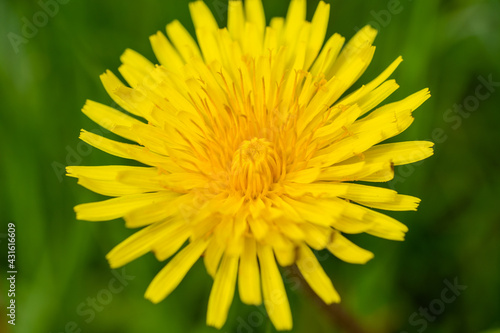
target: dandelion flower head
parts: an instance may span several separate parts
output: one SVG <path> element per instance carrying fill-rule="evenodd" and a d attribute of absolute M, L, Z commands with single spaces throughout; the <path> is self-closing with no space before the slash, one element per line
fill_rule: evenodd
<path fill-rule="evenodd" d="M 304 279 L 323 301 L 329 304 L 340 301 L 339 295 L 312 251 L 325 249 L 348 263 L 364 263 L 373 257 L 372 253 L 353 244 L 344 234 L 366 233 L 391 240 L 403 240 L 407 226 L 373 209 L 397 211 L 416 210 L 420 199 L 388 189 L 355 182 L 385 182 L 394 178 L 394 166 L 416 162 L 432 155 L 432 143 L 421 141 L 381 143 L 404 131 L 413 121 L 412 112 L 430 96 L 426 88 L 397 102 L 381 105 L 399 86 L 390 76 L 402 60 L 398 58 L 371 81 L 346 94 L 366 69 L 374 56 L 376 30 L 366 25 L 347 42 L 338 33 L 326 38 L 330 9 L 328 4 L 320 2 L 311 22 L 306 21 L 306 0 L 291 0 L 286 18 L 273 18 L 267 27 L 261 0 L 230 0 L 227 27 L 221 29 L 203 0 L 189 3 L 197 42 L 177 20 L 167 25 L 166 35 L 160 32 L 149 37 L 159 64 L 154 64 L 135 51 L 125 50 L 119 71 L 126 84 L 109 70 L 100 77 L 105 89 L 123 111 L 92 101 L 86 103 L 82 111 L 102 127 L 130 141 L 119 142 L 82 130 L 80 139 L 109 154 L 140 162 L 144 166 L 69 166 L 66 171 L 87 189 L 114 198 L 75 206 L 78 220 L 103 221 L 123 218 L 128 228 L 142 228 L 113 249 L 106 257 L 115 269 L 149 252 L 153 253 L 160 262 L 170 259 L 148 286 L 145 297 L 157 304 L 173 291 L 200 257 L 214 281 L 208 303 L 207 324 L 219 328 L 223 326 L 236 289 L 243 303 L 255 305 L 264 303 L 271 321 L 278 330 L 292 329 L 292 316 L 279 266 L 296 265 Z"/>

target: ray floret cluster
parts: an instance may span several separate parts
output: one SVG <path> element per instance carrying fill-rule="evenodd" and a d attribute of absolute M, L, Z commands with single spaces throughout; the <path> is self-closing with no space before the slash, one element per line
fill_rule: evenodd
<path fill-rule="evenodd" d="M 230 1 L 227 28 L 220 28 L 207 6 L 201 1 L 191 2 L 190 9 L 196 32 L 197 42 L 178 21 L 167 24 L 166 34 L 159 32 L 149 38 L 159 63 L 154 64 L 135 51 L 125 50 L 119 71 L 126 84 L 109 70 L 100 77 L 105 89 L 124 112 L 93 101 L 86 102 L 83 112 L 99 125 L 129 141 L 119 142 L 82 130 L 80 139 L 111 155 L 140 162 L 145 166 L 71 166 L 67 168 L 68 176 L 77 177 L 80 185 L 112 199 L 75 206 L 78 220 L 103 221 L 123 218 L 128 228 L 142 228 L 113 249 L 106 257 L 115 269 L 149 252 L 153 253 L 159 261 L 170 259 L 149 285 L 145 297 L 156 303 L 171 294 L 200 256 L 214 281 L 208 304 L 207 325 L 223 327 L 236 287 L 243 303 L 255 305 L 264 304 L 274 326 L 280 330 L 292 329 L 292 315 L 279 268 L 295 264 L 311 288 L 328 304 L 341 301 L 339 295 L 312 251 L 326 249 L 345 262 L 361 264 L 371 259 L 373 254 L 349 241 L 345 234 L 365 233 L 392 240 L 403 240 L 407 227 L 396 220 L 372 209 L 399 211 L 416 210 L 420 200 L 385 188 L 360 184 L 355 182 L 385 182 L 394 178 L 394 166 L 416 162 L 432 155 L 432 143 L 423 141 L 381 143 L 404 131 L 413 121 L 412 113 L 430 96 L 427 88 L 396 102 L 379 105 L 399 87 L 390 76 L 403 59 L 398 58 L 373 80 L 346 94 L 366 69 L 374 54 L 375 29 L 366 26 L 347 42 L 337 33 L 325 40 L 330 10 L 328 3 L 320 2 L 311 22 L 306 21 L 306 0 L 292 0 L 286 18 L 273 18 L 267 27 L 261 0 Z"/>

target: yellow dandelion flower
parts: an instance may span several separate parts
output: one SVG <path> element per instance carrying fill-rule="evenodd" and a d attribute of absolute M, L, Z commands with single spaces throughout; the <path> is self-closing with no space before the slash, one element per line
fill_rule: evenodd
<path fill-rule="evenodd" d="M 224 325 L 237 283 L 240 299 L 247 304 L 264 304 L 274 326 L 280 330 L 292 329 L 292 317 L 279 266 L 296 265 L 311 288 L 327 303 L 340 302 L 340 297 L 311 250 L 326 249 L 348 263 L 365 263 L 374 255 L 351 242 L 342 234 L 365 233 L 392 240 L 403 240 L 407 227 L 394 219 L 368 208 L 399 211 L 416 210 L 420 200 L 388 189 L 359 184 L 352 181 L 385 182 L 394 177 L 393 166 L 415 162 L 431 156 L 433 143 L 420 141 L 378 144 L 406 130 L 413 120 L 412 112 L 430 96 L 426 88 L 402 100 L 379 107 L 380 103 L 398 88 L 397 82 L 388 79 L 402 60 L 398 58 L 376 78 L 348 95 L 342 96 L 364 72 L 373 57 L 376 30 L 366 25 L 345 46 L 343 37 L 335 33 L 324 43 L 329 17 L 329 5 L 321 1 L 311 22 L 306 21 L 306 0 L 292 0 L 286 18 L 273 18 L 267 27 L 261 0 L 231 0 L 228 9 L 228 27 L 220 29 L 204 1 L 191 2 L 190 9 L 196 30 L 197 43 L 178 21 L 167 24 L 165 36 L 161 31 L 149 38 L 160 65 L 155 65 L 135 51 L 125 50 L 119 71 L 129 85 L 124 84 L 110 70 L 101 76 L 104 87 L 116 103 L 132 115 L 92 101 L 86 103 L 82 111 L 102 127 L 135 143 L 122 143 L 82 130 L 80 138 L 89 144 L 113 155 L 138 161 L 147 166 L 70 166 L 67 175 L 78 178 L 79 184 L 95 192 L 116 198 L 76 206 L 77 219 L 99 222 L 123 217 L 128 228 L 143 228 L 114 248 L 107 256 L 111 267 L 117 268 L 151 251 L 161 261 L 172 258 L 153 280 L 144 296 L 155 303 L 160 302 L 175 289 L 200 256 L 214 281 L 208 304 L 207 324 L 219 328 Z"/>

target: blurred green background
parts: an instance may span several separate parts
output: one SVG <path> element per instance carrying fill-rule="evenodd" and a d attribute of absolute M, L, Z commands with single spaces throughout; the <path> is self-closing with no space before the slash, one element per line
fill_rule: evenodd
<path fill-rule="evenodd" d="M 0 0 L 0 159 L 1 277 L 5 275 L 7 222 L 15 222 L 17 229 L 17 323 L 13 332 L 25 333 L 94 332 L 118 333 L 155 332 L 217 332 L 205 325 L 206 306 L 212 281 L 201 262 L 197 263 L 176 291 L 158 306 L 142 298 L 144 291 L 155 274 L 164 264 L 147 255 L 113 273 L 103 256 L 133 231 L 124 229 L 122 220 L 99 223 L 76 221 L 72 206 L 102 198 L 75 184 L 75 180 L 64 176 L 64 165 L 127 164 L 78 141 L 79 129 L 98 130 L 97 126 L 79 112 L 87 98 L 113 105 L 99 82 L 99 75 L 107 69 L 116 71 L 121 53 L 127 48 L 134 49 L 154 60 L 147 38 L 176 17 L 193 32 L 186 0 L 108 1 L 61 1 L 56 12 L 36 32 L 26 30 L 30 38 L 14 39 L 12 32 L 21 38 L 26 21 L 43 23 L 42 6 L 35 1 L 12 1 Z M 371 79 L 400 54 L 405 60 L 394 75 L 401 87 L 390 99 L 396 100 L 425 87 L 430 88 L 433 97 L 417 110 L 415 123 L 398 140 L 431 139 L 436 142 L 435 155 L 424 162 L 396 169 L 396 179 L 389 186 L 401 192 L 423 198 L 419 211 L 390 214 L 410 227 L 406 242 L 398 243 L 359 234 L 350 238 L 375 253 L 375 258 L 366 265 L 347 264 L 325 253 L 318 254 L 343 299 L 339 313 L 347 313 L 367 332 L 493 332 L 500 327 L 500 157 L 498 144 L 500 137 L 500 1 L 489 0 L 349 1 L 332 1 L 329 34 L 337 32 L 348 38 L 367 22 L 379 29 L 373 62 L 356 86 Z M 294 319 L 294 332 L 355 332 L 343 330 L 302 288 L 296 288 L 292 277 L 287 277 L 287 286 Z M 221 332 L 273 332 L 261 309 L 241 304 L 236 293 L 227 324 Z M 0 332 L 10 332 L 12 327 L 6 324 L 7 279 L 1 278 Z M 264 2 L 267 18 L 286 15 L 288 0 Z M 206 0 L 222 27 L 226 22 L 227 0 Z M 454 295 L 446 292 L 447 282 L 468 286 L 449 303 L 442 301 Z M 310 19 L 318 1 L 308 1 Z M 430 307 L 428 317 L 418 312 Z"/>

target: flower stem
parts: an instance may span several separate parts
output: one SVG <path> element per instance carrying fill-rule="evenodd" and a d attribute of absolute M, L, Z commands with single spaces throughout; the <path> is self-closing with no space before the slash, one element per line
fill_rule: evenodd
<path fill-rule="evenodd" d="M 340 328 L 343 332 L 348 333 L 367 333 L 367 332 L 348 311 L 339 304 L 331 304 L 329 305 L 323 302 L 323 300 L 313 291 L 309 285 L 304 279 L 297 267 L 293 265 L 290 269 L 293 276 L 298 278 L 299 284 L 300 282 L 300 287 L 304 290 L 308 297 L 312 299 L 323 311 L 334 324 L 336 327 Z"/>

